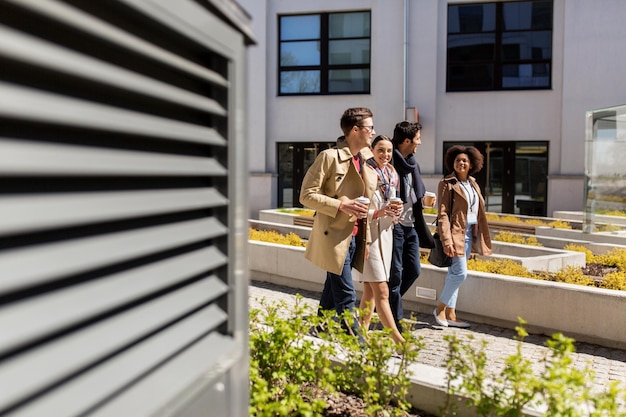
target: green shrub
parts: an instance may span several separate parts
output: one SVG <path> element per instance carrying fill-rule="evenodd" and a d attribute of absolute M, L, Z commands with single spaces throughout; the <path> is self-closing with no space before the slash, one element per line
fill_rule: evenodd
<path fill-rule="evenodd" d="M 588 286 L 595 286 L 595 281 L 591 277 L 584 275 L 580 267 L 568 266 L 550 275 L 552 281 L 566 283 Z"/>
<path fill-rule="evenodd" d="M 617 272 L 612 272 L 605 275 L 601 283 L 601 287 L 603 288 L 617 290 L 626 290 L 626 271 L 615 271 Z"/>
<path fill-rule="evenodd" d="M 368 415 L 401 416 L 410 406 L 405 400 L 409 385 L 408 366 L 416 359 L 422 343 L 405 334 L 406 343 L 399 345 L 394 344 L 388 331 L 369 332 L 364 343 L 346 333 L 340 323 L 354 319 L 347 311 L 340 321 L 328 314 L 320 318 L 313 310 L 302 303 L 302 297 L 297 295 L 293 307 L 287 307 L 284 301 L 269 303 L 263 299 L 261 309 L 250 309 L 250 416 L 259 417 L 307 417 L 322 416 L 327 404 L 316 394 L 321 390 L 332 395 L 336 390 L 359 395 L 366 401 Z M 480 416 L 520 416 L 524 406 L 539 405 L 545 417 L 580 417 L 584 416 L 605 417 L 626 417 L 620 406 L 626 399 L 626 390 L 615 380 L 601 392 L 593 389 L 593 370 L 573 365 L 572 355 L 575 351 L 573 340 L 556 333 L 547 343 L 548 351 L 542 358 L 524 358 L 522 343 L 527 334 L 520 318 L 520 325 L 516 328 L 518 341 L 515 353 L 505 358 L 503 370 L 491 375 L 487 369 L 488 345 L 484 340 L 478 346 L 472 333 L 463 340 L 454 334 L 443 337 L 448 343 L 448 357 L 446 362 L 448 401 L 442 409 L 442 416 L 454 415 L 459 400 L 464 399 Z M 325 330 L 316 341 L 306 336 L 310 327 L 323 326 Z M 402 355 L 393 363 L 392 357 L 398 350 Z M 343 358 L 343 364 L 337 362 L 332 358 Z M 539 371 L 532 371 L 539 361 Z"/>
<path fill-rule="evenodd" d="M 589 249 L 582 245 L 571 244 L 567 244 L 563 249 L 573 251 L 585 253 L 586 257 L 586 263 L 593 263 L 595 258 L 593 252 Z"/>
<path fill-rule="evenodd" d="M 493 376 L 487 372 L 487 343 L 484 341 L 477 347 L 473 335 L 467 336 L 468 344 L 455 335 L 449 335 L 444 337 L 448 344 L 448 357 L 446 363 L 448 378 L 447 390 L 449 399 L 442 409 L 442 416 L 454 415 L 458 406 L 456 402 L 464 398 L 467 405 L 475 409 L 476 413 L 483 416 L 521 416 L 524 407 L 537 406 L 546 417 L 579 417 L 588 416 L 625 417 L 626 413 L 620 410 L 620 401 L 626 400 L 626 392 L 615 380 L 603 391 L 593 390 L 594 372 L 588 367 L 581 369 L 573 365 L 574 340 L 557 333 L 545 343 L 549 349 L 547 354 L 539 359 L 541 371 L 536 375 L 532 370 L 537 358 L 525 358 L 523 354 L 522 343 L 527 334 L 523 326 L 525 322 L 520 318 L 520 325 L 516 327 L 518 341 L 515 353 L 505 358 L 502 370 Z"/>
<path fill-rule="evenodd" d="M 278 208 L 277 211 L 285 213 L 293 214 L 302 216 L 306 216 L 310 217 L 314 216 L 315 212 L 315 210 L 308 209 L 302 208 Z"/>
<path fill-rule="evenodd" d="M 572 227 L 568 222 L 560 220 L 557 220 L 547 223 L 547 227 L 548 226 L 555 228 L 568 229 L 572 229 Z"/>
<path fill-rule="evenodd" d="M 297 246 L 302 247 L 307 245 L 299 236 L 294 233 L 290 233 L 286 235 L 273 230 L 259 230 L 251 228 L 249 230 L 249 239 L 254 240 L 272 243 L 274 243 L 292 246 Z"/>
<path fill-rule="evenodd" d="M 508 243 L 523 244 L 533 246 L 544 246 L 538 242 L 536 236 L 528 236 L 526 237 L 518 233 L 515 233 L 502 231 L 494 236 L 494 240 Z"/>
<path fill-rule="evenodd" d="M 313 310 L 302 305 L 300 296 L 296 296 L 295 306 L 289 309 L 284 301 L 272 304 L 261 300 L 262 309 L 251 309 L 250 317 L 250 415 L 258 417 L 281 416 L 320 416 L 327 404 L 322 400 L 310 400 L 316 398 L 315 389 L 330 393 L 338 391 L 359 395 L 367 405 L 366 411 L 370 416 L 382 411 L 391 416 L 399 416 L 411 406 L 405 399 L 410 385 L 409 365 L 416 360 L 421 344 L 409 334 L 405 334 L 406 343 L 395 345 L 388 330 L 368 332 L 364 342 L 344 331 L 343 322 L 349 327 L 354 318 L 347 310 L 340 321 L 330 313 L 320 317 Z M 311 328 L 324 328 L 316 343 L 306 336 Z M 394 366 L 390 367 L 392 356 L 399 356 Z M 334 362 L 333 358 L 343 358 L 341 363 Z"/>
<path fill-rule="evenodd" d="M 500 274 L 511 276 L 533 278 L 536 277 L 523 266 L 510 259 L 499 259 L 483 260 L 476 258 L 472 258 L 467 262 L 468 269 L 476 271 Z"/>
<path fill-rule="evenodd" d="M 626 217 L 626 211 L 622 210 L 616 210 L 600 209 L 596 209 L 595 212 L 596 214 L 612 216 L 625 217 Z"/>
<path fill-rule="evenodd" d="M 331 365 L 331 358 L 336 352 L 333 346 L 328 344 L 315 346 L 311 340 L 305 337 L 310 326 L 316 323 L 305 320 L 306 315 L 311 313 L 309 309 L 301 303 L 302 297 L 298 296 L 287 318 L 283 315 L 288 311 L 285 302 L 271 303 L 262 300 L 263 309 L 251 309 L 250 317 L 250 416 L 318 416 L 327 404 L 322 401 L 307 401 L 300 390 L 303 384 L 310 383 L 319 388 L 332 391 L 334 377 Z"/>

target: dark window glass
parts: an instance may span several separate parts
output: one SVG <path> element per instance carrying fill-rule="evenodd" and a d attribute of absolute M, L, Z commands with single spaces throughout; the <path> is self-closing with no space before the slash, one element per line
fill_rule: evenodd
<path fill-rule="evenodd" d="M 329 92 L 334 93 L 347 93 L 355 91 L 361 91 L 369 88 L 370 80 L 370 71 L 365 69 L 353 69 L 351 70 L 348 69 L 344 70 L 331 70 L 329 73 Z"/>
<path fill-rule="evenodd" d="M 370 12 L 357 12 L 327 13 L 311 15 L 283 16 L 279 17 L 279 95 L 370 93 L 370 66 L 371 48 L 370 31 Z"/>
<path fill-rule="evenodd" d="M 283 44 L 281 49 L 280 62 L 282 66 L 295 66 L 320 65 L 320 58 L 319 41 L 304 41 L 302 42 L 291 42 Z"/>
<path fill-rule="evenodd" d="M 448 33 L 474 33 L 486 31 L 491 31 L 495 30 L 495 4 L 476 4 L 472 5 L 461 5 L 457 6 L 451 11 L 449 7 L 448 22 Z"/>
<path fill-rule="evenodd" d="M 471 61 L 478 61 L 489 60 L 493 62 L 495 50 L 495 36 L 492 34 L 478 34 L 474 35 L 450 35 L 448 38 L 448 60 L 468 62 Z"/>
<path fill-rule="evenodd" d="M 288 94 L 312 94 L 320 92 L 320 71 L 310 70 L 312 71 L 285 71 L 281 72 L 280 79 L 281 92 Z"/>
<path fill-rule="evenodd" d="M 447 67 L 447 91 L 478 91 L 512 89 L 546 89 L 551 87 L 552 31 L 552 0 L 528 1 L 448 5 Z"/>

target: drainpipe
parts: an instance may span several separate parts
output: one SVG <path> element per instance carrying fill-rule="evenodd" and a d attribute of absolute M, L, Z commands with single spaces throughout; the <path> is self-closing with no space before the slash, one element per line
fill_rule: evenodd
<path fill-rule="evenodd" d="M 406 113 L 408 106 L 408 79 L 409 75 L 408 66 L 408 44 L 409 4 L 409 0 L 404 0 L 404 23 L 403 32 L 404 38 L 403 61 L 403 78 L 404 82 L 403 91 L 403 108 L 404 106 L 403 115 L 403 121 L 406 117 Z"/>

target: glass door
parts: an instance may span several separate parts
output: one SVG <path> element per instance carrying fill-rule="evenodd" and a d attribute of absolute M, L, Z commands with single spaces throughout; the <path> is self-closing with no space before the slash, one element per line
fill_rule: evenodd
<path fill-rule="evenodd" d="M 278 207 L 302 207 L 299 201 L 300 190 L 303 178 L 307 171 L 314 161 L 320 151 L 335 146 L 335 142 L 305 142 L 300 143 L 277 143 L 279 173 L 278 171 Z"/>
<path fill-rule="evenodd" d="M 529 142 L 506 142 L 491 142 L 459 143 L 468 146 L 475 146 L 484 156 L 484 166 L 482 170 L 474 175 L 482 190 L 487 212 L 546 216 L 547 175 L 548 169 L 548 142 L 543 141 Z M 444 156 L 447 149 L 457 143 L 444 143 Z"/>

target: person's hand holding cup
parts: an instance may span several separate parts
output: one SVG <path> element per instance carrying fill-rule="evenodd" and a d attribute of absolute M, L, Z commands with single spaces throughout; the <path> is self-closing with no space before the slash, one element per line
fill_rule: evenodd
<path fill-rule="evenodd" d="M 394 217 L 399 218 L 402 212 L 403 206 L 403 202 L 401 198 L 397 197 L 393 197 L 389 199 L 389 205 L 393 212 Z"/>
<path fill-rule="evenodd" d="M 361 196 L 356 199 L 356 202 L 366 207 L 364 209 L 361 207 L 359 212 L 356 217 L 359 218 L 366 218 L 368 214 L 370 202 L 370 199 L 364 196 Z"/>
<path fill-rule="evenodd" d="M 426 191 L 422 199 L 422 203 L 424 207 L 432 208 L 435 207 L 436 201 L 436 195 L 435 193 Z"/>

